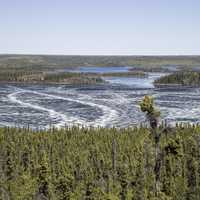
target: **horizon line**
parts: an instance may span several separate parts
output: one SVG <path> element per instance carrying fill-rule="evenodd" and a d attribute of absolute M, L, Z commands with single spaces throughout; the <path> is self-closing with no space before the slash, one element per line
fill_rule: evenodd
<path fill-rule="evenodd" d="M 0 53 L 0 55 L 6 55 L 25 56 L 84 56 L 82 57 L 87 56 L 103 56 L 108 57 L 112 56 L 114 57 L 116 56 L 121 57 L 125 56 L 124 57 L 128 56 L 133 57 L 185 57 L 196 57 L 200 56 L 200 54 L 55 54 L 57 53 L 53 54 L 43 53 L 42 54 L 30 53 Z"/>

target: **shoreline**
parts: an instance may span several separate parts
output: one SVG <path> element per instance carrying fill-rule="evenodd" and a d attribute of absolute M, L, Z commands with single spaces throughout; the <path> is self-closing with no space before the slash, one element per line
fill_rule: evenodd
<path fill-rule="evenodd" d="M 4 81 L 0 81 L 0 84 L 26 84 L 41 85 L 70 85 L 68 86 L 73 85 L 99 85 L 104 84 L 107 82 L 105 81 L 101 83 L 87 83 L 89 84 L 85 83 L 75 83 L 59 82 L 14 82 Z"/>
<path fill-rule="evenodd" d="M 171 88 L 169 87 L 174 88 L 182 88 L 180 89 L 185 88 L 200 88 L 200 85 L 189 85 L 175 84 L 161 84 L 155 83 L 153 84 L 155 88 Z"/>

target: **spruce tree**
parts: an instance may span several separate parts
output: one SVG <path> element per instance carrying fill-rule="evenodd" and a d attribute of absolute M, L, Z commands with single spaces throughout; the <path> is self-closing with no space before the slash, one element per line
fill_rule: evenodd
<path fill-rule="evenodd" d="M 160 151 L 159 142 L 160 138 L 160 134 L 158 130 L 158 120 L 160 116 L 160 111 L 156 109 L 154 104 L 154 100 L 153 98 L 149 96 L 145 96 L 143 100 L 140 104 L 140 108 L 142 112 L 146 113 L 146 116 L 149 122 L 151 128 L 151 132 L 154 139 L 155 147 L 155 165 L 154 169 L 155 175 L 155 196 L 159 196 L 158 195 L 160 192 L 160 166 L 161 168 Z"/>

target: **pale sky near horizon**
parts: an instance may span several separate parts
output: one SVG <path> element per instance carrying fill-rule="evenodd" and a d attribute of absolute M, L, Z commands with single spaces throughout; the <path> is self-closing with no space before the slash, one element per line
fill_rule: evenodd
<path fill-rule="evenodd" d="M 0 0 L 0 53 L 29 54 L 55 54 L 78 55 L 200 55 L 200 0 Z"/>

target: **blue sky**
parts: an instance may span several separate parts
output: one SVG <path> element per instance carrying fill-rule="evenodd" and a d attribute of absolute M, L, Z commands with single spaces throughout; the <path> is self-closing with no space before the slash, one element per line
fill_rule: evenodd
<path fill-rule="evenodd" d="M 88 55 L 186 55 L 200 55 L 200 0 L 0 0 L 0 53 L 53 54 Z"/>

